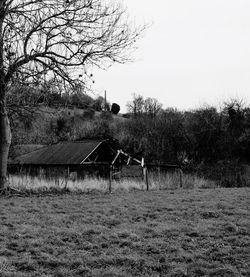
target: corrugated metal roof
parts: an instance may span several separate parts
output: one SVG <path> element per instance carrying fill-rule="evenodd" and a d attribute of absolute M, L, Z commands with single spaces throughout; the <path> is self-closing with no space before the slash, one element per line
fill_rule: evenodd
<path fill-rule="evenodd" d="M 105 141 L 97 140 L 83 140 L 85 141 L 68 142 L 64 142 L 44 147 L 41 149 L 31 152 L 15 158 L 13 163 L 24 164 L 54 164 L 79 164 L 85 160 L 93 151 L 101 145 Z"/>

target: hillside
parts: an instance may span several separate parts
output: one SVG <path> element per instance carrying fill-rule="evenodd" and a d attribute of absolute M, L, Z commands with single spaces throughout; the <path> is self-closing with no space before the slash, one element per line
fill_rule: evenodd
<path fill-rule="evenodd" d="M 26 112 L 19 115 L 14 114 L 11 118 L 11 123 L 13 136 L 12 143 L 13 145 L 38 144 L 46 144 L 55 143 L 61 140 L 73 140 L 88 137 L 103 136 L 108 135 L 107 133 L 109 128 L 115 128 L 116 125 L 126 121 L 127 119 L 122 117 L 122 115 L 114 115 L 110 112 L 102 112 L 89 109 L 71 108 L 66 108 L 62 107 L 58 108 L 54 108 L 45 106 L 42 106 L 30 113 Z"/>

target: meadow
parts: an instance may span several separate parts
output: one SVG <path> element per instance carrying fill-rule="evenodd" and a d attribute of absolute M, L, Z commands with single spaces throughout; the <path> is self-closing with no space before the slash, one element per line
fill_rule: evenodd
<path fill-rule="evenodd" d="M 37 194 L 26 196 L 0 196 L 0 277 L 59 276 L 103 276 L 107 277 L 150 276 L 250 276 L 250 270 L 250 237 L 249 188 L 216 188 L 214 189 L 183 189 L 145 192 L 137 190 L 132 192 L 118 191 L 111 194 L 101 192 L 54 194 Z"/>

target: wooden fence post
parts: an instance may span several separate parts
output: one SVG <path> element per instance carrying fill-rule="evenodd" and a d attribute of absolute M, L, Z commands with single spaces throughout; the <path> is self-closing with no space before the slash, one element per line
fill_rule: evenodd
<path fill-rule="evenodd" d="M 161 169 L 159 164 L 158 169 L 158 179 L 159 185 L 160 187 L 161 174 Z"/>
<path fill-rule="evenodd" d="M 112 183 L 113 173 L 113 169 L 112 165 L 110 165 L 109 172 L 109 193 L 112 193 Z"/>
<path fill-rule="evenodd" d="M 146 191 L 149 191 L 149 188 L 148 175 L 147 167 L 145 165 L 143 168 L 143 173 L 144 179 L 146 186 Z"/>
<path fill-rule="evenodd" d="M 183 186 L 183 172 L 181 168 L 179 169 L 180 181 L 180 188 L 184 187 Z"/>

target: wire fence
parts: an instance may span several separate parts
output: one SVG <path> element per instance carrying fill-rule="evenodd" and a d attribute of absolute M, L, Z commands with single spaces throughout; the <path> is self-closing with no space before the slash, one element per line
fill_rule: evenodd
<path fill-rule="evenodd" d="M 19 165 L 9 165 L 9 181 L 11 186 L 31 189 L 37 189 L 42 187 L 46 189 L 51 188 L 85 191 L 96 190 L 111 192 L 117 190 L 142 190 L 146 191 L 153 190 L 178 189 L 207 188 L 213 188 L 227 186 L 250 186 L 250 167 L 246 166 L 240 171 L 235 172 L 231 170 L 226 174 L 212 178 L 204 174 L 197 172 L 188 170 L 184 170 L 180 167 L 175 165 L 170 165 L 146 164 L 142 167 L 140 164 L 118 165 L 113 166 L 108 163 L 89 163 L 91 164 L 77 165 L 27 165 L 23 166 Z"/>
<path fill-rule="evenodd" d="M 9 165 L 9 178 L 11 185 L 16 187 L 35 188 L 41 187 L 48 188 L 54 187 L 75 190 L 84 190 L 92 188 L 102 190 L 106 190 L 110 192 L 121 188 L 130 190 L 133 189 L 147 190 L 158 189 L 177 188 L 182 187 L 183 177 L 180 168 L 171 166 L 147 165 L 143 166 L 136 164 L 113 166 L 107 163 L 92 164 L 76 165 L 24 165 Z"/>

